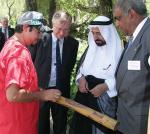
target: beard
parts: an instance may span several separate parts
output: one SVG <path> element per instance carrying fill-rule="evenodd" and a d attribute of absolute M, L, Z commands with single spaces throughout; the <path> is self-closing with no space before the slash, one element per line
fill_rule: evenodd
<path fill-rule="evenodd" d="M 97 40 L 99 39 L 95 40 L 96 45 L 98 46 L 102 46 L 106 45 L 106 41 L 104 40 Z"/>

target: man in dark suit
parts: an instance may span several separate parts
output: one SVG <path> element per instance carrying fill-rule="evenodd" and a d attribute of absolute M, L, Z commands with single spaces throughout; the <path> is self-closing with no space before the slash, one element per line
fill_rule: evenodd
<path fill-rule="evenodd" d="M 36 54 L 32 49 L 31 51 L 32 57 L 34 61 L 38 76 L 39 82 L 39 86 L 45 88 L 57 88 L 62 92 L 62 96 L 69 98 L 70 94 L 70 83 L 71 73 L 75 64 L 76 60 L 77 53 L 78 47 L 78 41 L 68 35 L 69 33 L 70 28 L 71 24 L 71 17 L 67 12 L 61 11 L 57 11 L 54 15 L 52 19 L 53 27 L 53 32 L 51 33 L 43 33 L 42 37 L 37 46 L 37 48 Z M 51 109 L 52 116 L 53 122 L 53 128 L 54 134 L 65 134 L 66 132 L 67 118 L 67 108 L 64 107 L 53 103 L 47 102 L 43 102 L 40 109 L 39 124 L 39 134 L 49 134 L 50 132 L 50 107 Z"/>
<path fill-rule="evenodd" d="M 116 73 L 116 87 L 118 91 L 118 101 L 117 118 L 120 123 L 119 128 L 120 131 L 125 134 L 147 134 L 148 112 L 150 101 L 150 35 L 150 20 L 147 16 L 147 12 L 146 7 L 143 0 L 118 0 L 114 9 L 114 16 L 116 20 L 116 25 L 128 36 L 132 37 L 132 42 L 131 39 L 128 43 L 128 48 L 126 48 L 122 54 Z"/>
<path fill-rule="evenodd" d="M 0 52 L 3 47 L 5 42 L 5 37 L 3 33 L 1 31 L 0 34 Z"/>
<path fill-rule="evenodd" d="M 2 28 L 1 26 L 0 31 L 4 34 L 5 38 L 5 41 L 8 41 L 6 40 L 14 34 L 14 29 L 9 26 L 8 23 L 8 18 L 4 17 L 2 18 L 1 19 Z"/>

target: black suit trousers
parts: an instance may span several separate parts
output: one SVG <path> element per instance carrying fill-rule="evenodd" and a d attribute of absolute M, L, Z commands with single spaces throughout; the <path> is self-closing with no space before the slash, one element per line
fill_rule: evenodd
<path fill-rule="evenodd" d="M 54 134 L 66 134 L 67 120 L 67 108 L 66 108 L 55 103 L 49 102 L 45 102 L 43 103 L 42 104 L 42 105 L 40 109 L 39 120 L 39 134 L 50 134 L 50 110 L 51 108 L 51 112 L 53 121 L 53 130 Z"/>

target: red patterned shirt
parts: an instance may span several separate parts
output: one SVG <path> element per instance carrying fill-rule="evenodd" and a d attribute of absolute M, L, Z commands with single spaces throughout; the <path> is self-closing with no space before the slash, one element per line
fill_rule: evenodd
<path fill-rule="evenodd" d="M 19 103 L 9 102 L 6 97 L 6 90 L 9 85 L 14 84 L 18 85 L 19 87 L 27 90 L 32 92 L 36 92 L 38 89 L 37 79 L 37 75 L 33 64 L 32 61 L 30 53 L 27 48 L 12 37 L 12 38 L 8 40 L 5 44 L 5 45 L 0 54 L 0 131 L 4 134 L 37 134 L 37 124 L 38 118 L 39 104 L 37 101 L 29 102 L 25 102 Z"/>

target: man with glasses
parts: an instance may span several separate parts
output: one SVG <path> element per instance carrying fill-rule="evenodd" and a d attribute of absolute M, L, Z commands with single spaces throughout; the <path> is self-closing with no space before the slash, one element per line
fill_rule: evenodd
<path fill-rule="evenodd" d="M 147 134 L 148 113 L 150 101 L 150 35 L 150 20 L 147 15 L 147 11 L 146 6 L 143 0 L 117 0 L 114 10 L 114 16 L 116 20 L 116 24 L 123 32 L 127 36 L 133 37 L 128 44 L 128 48 L 123 53 L 119 62 L 118 68 L 116 72 L 116 86 L 118 93 L 118 101 L 117 118 L 120 123 L 118 129 L 124 134 Z"/>
<path fill-rule="evenodd" d="M 42 25 L 40 19 L 44 18 L 41 13 L 33 11 L 29 11 L 20 16 L 17 22 L 15 33 L 5 44 L 0 54 L 0 129 L 1 133 L 6 134 L 37 134 L 38 132 L 37 127 L 39 115 L 39 100 L 47 101 L 51 101 L 55 102 L 60 97 L 61 93 L 59 90 L 55 89 L 48 90 L 44 90 L 40 91 L 38 86 L 37 77 L 36 71 L 32 62 L 31 56 L 29 50 L 28 52 L 27 46 L 37 43 L 40 35 L 40 29 Z"/>
<path fill-rule="evenodd" d="M 57 11 L 53 16 L 52 20 L 53 28 L 52 27 L 53 32 L 51 33 L 44 33 L 41 38 L 42 38 L 39 42 L 37 46 L 37 50 L 34 51 L 34 48 L 31 53 L 36 57 L 32 58 L 34 59 L 35 66 L 37 70 L 39 81 L 39 86 L 46 89 L 53 88 L 57 88 L 61 91 L 63 96 L 69 98 L 70 94 L 70 83 L 71 73 L 75 64 L 76 60 L 77 53 L 78 47 L 78 41 L 71 37 L 69 34 L 71 23 L 71 17 L 67 12 L 63 11 Z M 40 110 L 39 125 L 39 134 L 49 134 L 50 132 L 50 107 L 51 109 L 52 116 L 53 122 L 53 128 L 54 134 L 65 134 L 66 132 L 67 118 L 67 108 L 64 107 L 53 103 L 48 102 L 44 102 L 41 106 Z"/>

